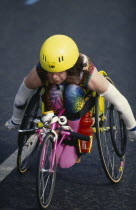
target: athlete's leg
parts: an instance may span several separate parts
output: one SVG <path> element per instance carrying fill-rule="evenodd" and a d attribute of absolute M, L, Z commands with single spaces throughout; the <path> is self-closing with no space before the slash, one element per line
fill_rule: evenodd
<path fill-rule="evenodd" d="M 45 105 L 45 111 L 48 110 L 46 111 L 50 110 L 54 110 L 57 114 L 58 113 L 64 109 L 63 102 L 63 96 L 64 86 L 62 85 L 53 85 L 46 91 L 45 92 L 43 96 L 43 101 Z M 56 161 L 59 166 L 59 161 L 62 153 L 65 147 L 65 145 L 61 144 L 58 149 L 56 155 Z"/>
<path fill-rule="evenodd" d="M 81 87 L 77 86 L 78 85 L 73 85 L 71 84 L 66 87 L 64 91 L 64 105 L 67 112 L 67 113 L 74 114 L 82 109 L 85 103 L 84 99 L 84 95 L 85 95 Z M 73 146 L 66 145 L 62 151 L 59 161 L 59 164 L 61 168 L 68 168 L 73 166 L 76 162 L 78 158 L 76 151 L 76 148 Z M 74 132 L 76 132 L 78 131 L 80 119 L 77 119 L 73 120 L 68 120 L 68 125 L 72 128 Z"/>
<path fill-rule="evenodd" d="M 85 102 L 84 101 L 84 93 L 81 87 L 80 87 L 76 85 L 62 85 L 56 86 L 58 85 L 52 85 L 49 90 L 48 93 L 45 98 L 45 106 L 47 106 L 47 109 L 56 111 L 58 114 L 65 106 L 65 110 L 71 114 L 73 114 L 79 111 L 83 108 Z M 58 165 L 62 168 L 68 168 L 73 166 L 78 158 L 75 147 L 73 146 L 72 146 L 61 144 L 58 149 L 56 156 L 57 161 Z M 80 119 L 77 119 L 73 120 L 68 120 L 68 125 L 72 128 L 74 132 L 77 132 L 78 130 Z"/>
<path fill-rule="evenodd" d="M 63 101 L 63 97 L 64 85 L 53 85 L 48 89 L 47 93 L 45 92 L 46 95 L 43 95 L 43 100 L 45 104 L 45 110 L 46 108 L 48 112 L 48 110 L 53 110 L 57 113 L 60 114 L 58 113 L 64 109 Z"/>

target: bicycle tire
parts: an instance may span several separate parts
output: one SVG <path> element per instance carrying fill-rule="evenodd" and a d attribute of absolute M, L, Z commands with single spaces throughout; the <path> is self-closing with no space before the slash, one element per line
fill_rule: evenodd
<path fill-rule="evenodd" d="M 37 176 L 36 189 L 37 187 L 37 199 L 39 204 L 41 208 L 47 208 L 49 205 L 51 201 L 53 194 L 55 186 L 56 174 L 56 158 L 54 159 L 54 163 L 52 169 L 51 168 L 52 158 L 52 154 L 54 147 L 54 143 L 53 138 L 54 140 L 54 136 L 52 133 L 48 133 L 44 138 L 40 150 L 40 155 L 38 163 Z"/>
<path fill-rule="evenodd" d="M 25 173 L 28 169 L 29 168 L 36 153 L 38 145 L 38 139 L 37 134 L 27 134 L 19 133 L 18 136 L 18 145 L 17 164 L 17 168 L 20 173 Z M 34 127 L 33 119 L 36 118 L 39 113 L 40 105 L 40 89 L 38 89 L 38 91 L 33 95 L 28 104 L 21 124 L 20 129 L 30 129 Z"/>
<path fill-rule="evenodd" d="M 115 109 L 113 105 L 111 106 L 110 117 L 110 122 L 111 134 L 111 138 L 114 148 L 114 149 L 116 153 L 119 157 L 123 157 L 125 155 L 127 143 L 127 130 L 123 120 L 121 117 L 120 113 Z"/>
<path fill-rule="evenodd" d="M 99 96 L 98 93 L 96 97 L 95 110 L 96 130 L 96 136 L 99 153 L 103 168 L 108 179 L 113 183 L 119 183 L 122 178 L 124 170 L 125 160 L 125 156 L 121 157 L 118 156 L 113 145 L 113 143 L 111 133 L 111 126 L 110 122 L 111 122 L 110 118 L 111 116 L 110 112 L 112 111 L 112 105 L 108 102 L 103 99 L 104 105 L 103 110 L 104 108 L 104 112 L 101 116 L 100 111 L 100 106 L 99 101 L 102 96 Z"/>

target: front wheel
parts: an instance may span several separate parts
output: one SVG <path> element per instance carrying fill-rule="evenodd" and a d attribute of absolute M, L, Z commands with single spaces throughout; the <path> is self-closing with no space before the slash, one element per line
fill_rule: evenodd
<path fill-rule="evenodd" d="M 44 138 L 40 150 L 40 155 L 37 172 L 37 198 L 41 208 L 47 208 L 49 205 L 51 201 L 54 190 L 55 185 L 56 173 L 56 160 L 54 150 L 54 136 L 52 133 L 48 133 Z"/>

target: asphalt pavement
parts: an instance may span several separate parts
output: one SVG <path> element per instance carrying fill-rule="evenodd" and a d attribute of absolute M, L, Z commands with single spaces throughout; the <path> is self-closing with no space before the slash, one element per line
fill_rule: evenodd
<path fill-rule="evenodd" d="M 134 115 L 136 116 L 136 37 L 136 1 L 132 0 L 73 0 L 11 0 L 1 0 L 0 3 L 0 63 L 0 115 L 0 167 L 17 150 L 17 131 L 7 131 L 3 124 L 11 117 L 14 98 L 19 86 L 26 75 L 39 60 L 39 52 L 41 45 L 45 39 L 54 34 L 64 34 L 70 36 L 75 40 L 79 47 L 80 52 L 89 56 L 99 70 L 106 70 L 118 88 L 128 100 L 132 108 Z M 56 185 L 54 195 L 49 210 L 92 210 L 96 209 L 101 210 L 132 210 L 136 209 L 136 143 L 128 142 L 124 175 L 122 181 L 116 185 L 112 185 L 107 179 L 104 173 L 99 157 L 96 140 L 93 145 L 92 153 L 83 157 L 81 163 L 69 169 L 58 169 Z M 34 162 L 31 170 L 26 175 L 22 176 L 17 172 L 16 167 L 9 174 L 7 173 L 0 183 L 0 209 L 6 210 L 11 209 L 15 210 L 26 209 L 40 209 L 36 200 L 35 181 L 35 167 L 36 163 Z M 12 160 L 9 167 L 15 165 L 15 160 Z"/>

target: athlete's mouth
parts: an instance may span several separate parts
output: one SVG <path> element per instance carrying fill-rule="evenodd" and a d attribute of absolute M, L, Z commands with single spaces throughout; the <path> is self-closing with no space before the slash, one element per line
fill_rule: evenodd
<path fill-rule="evenodd" d="M 53 80 L 53 82 L 57 83 L 61 81 L 59 80 Z"/>

